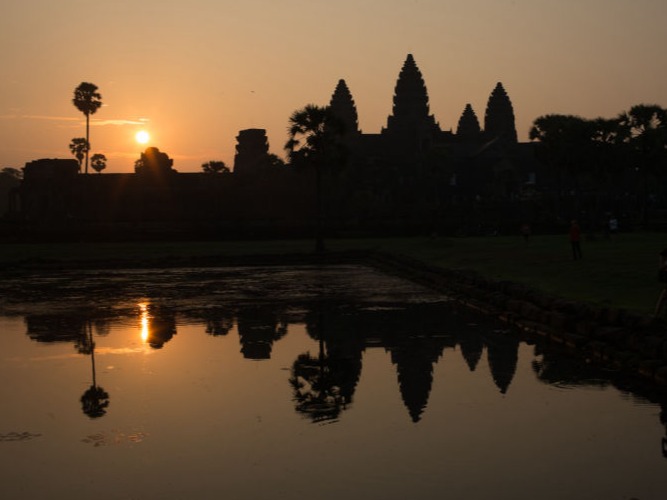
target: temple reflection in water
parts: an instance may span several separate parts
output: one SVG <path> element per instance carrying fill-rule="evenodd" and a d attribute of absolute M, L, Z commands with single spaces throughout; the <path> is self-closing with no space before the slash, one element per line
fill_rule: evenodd
<path fill-rule="evenodd" d="M 471 316 L 451 303 L 443 302 L 385 307 L 356 308 L 348 305 L 322 304 L 308 310 L 255 305 L 235 308 L 213 308 L 181 314 L 165 306 L 142 302 L 136 307 L 138 333 L 143 343 L 153 349 L 166 349 L 176 335 L 179 321 L 201 324 L 205 333 L 212 336 L 226 336 L 236 331 L 239 342 L 239 355 L 246 359 L 258 361 L 270 359 L 274 344 L 284 338 L 293 324 L 304 324 L 308 334 L 318 345 L 317 352 L 303 352 L 292 363 L 289 379 L 296 410 L 314 421 L 335 419 L 353 403 L 355 391 L 363 370 L 363 353 L 369 349 L 383 349 L 389 353 L 402 399 L 412 422 L 419 422 L 427 407 L 432 386 L 434 368 L 437 363 L 446 363 L 449 356 L 462 356 L 471 371 L 475 371 L 480 363 L 486 362 L 494 384 L 502 395 L 509 391 L 517 366 L 520 338 L 517 332 L 501 329 L 494 323 L 479 324 L 480 318 Z M 104 336 L 119 319 L 112 317 L 89 318 L 79 315 L 48 315 L 26 315 L 26 334 L 36 342 L 59 342 L 72 343 L 77 352 L 94 357 L 94 343 L 92 332 Z M 549 375 L 553 368 L 546 360 L 534 368 L 542 380 L 553 382 Z"/>

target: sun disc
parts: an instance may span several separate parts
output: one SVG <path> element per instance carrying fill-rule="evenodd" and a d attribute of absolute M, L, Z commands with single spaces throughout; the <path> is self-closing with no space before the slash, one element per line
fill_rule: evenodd
<path fill-rule="evenodd" d="M 138 143 L 143 144 L 149 143 L 150 137 L 149 133 L 143 130 L 140 131 L 138 131 L 135 135 L 135 139 Z"/>

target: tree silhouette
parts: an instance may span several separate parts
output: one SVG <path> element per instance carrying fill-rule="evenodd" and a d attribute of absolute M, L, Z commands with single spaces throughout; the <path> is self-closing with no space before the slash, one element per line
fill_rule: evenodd
<path fill-rule="evenodd" d="M 285 166 L 285 164 L 284 160 L 275 154 L 271 153 L 268 156 L 268 162 L 269 166 L 274 167 L 281 168 Z"/>
<path fill-rule="evenodd" d="M 643 223 L 648 222 L 648 188 L 651 177 L 659 186 L 662 180 L 664 167 L 667 160 L 667 111 L 657 105 L 650 105 L 642 104 L 634 106 L 627 112 L 620 115 L 618 119 L 623 143 L 628 145 L 636 167 L 642 180 L 643 191 L 641 211 Z"/>
<path fill-rule="evenodd" d="M 204 173 L 216 174 L 220 173 L 221 174 L 230 172 L 230 170 L 223 161 L 209 161 L 209 162 L 202 164 L 202 169 Z"/>
<path fill-rule="evenodd" d="M 0 216 L 2 216 L 6 208 L 10 206 L 10 193 L 20 185 L 23 174 L 21 170 L 10 167 L 5 167 L 0 170 Z"/>
<path fill-rule="evenodd" d="M 628 164 L 628 147 L 623 142 L 623 132 L 618 119 L 597 118 L 591 121 L 592 127 L 592 144 L 590 162 L 594 176 L 594 180 L 598 187 L 598 195 L 595 201 L 596 212 L 600 212 L 603 207 L 600 198 L 605 198 L 607 206 L 613 197 L 614 188 L 624 183 L 618 182 L 618 178 Z"/>
<path fill-rule="evenodd" d="M 570 115 L 560 115 L 552 114 L 537 118 L 530 129 L 529 136 L 531 140 L 538 140 L 541 146 L 538 151 L 538 155 L 550 165 L 566 170 L 570 173 L 575 173 L 577 167 L 583 163 L 581 154 L 583 145 L 589 144 L 593 131 L 588 121 L 578 116 Z"/>
<path fill-rule="evenodd" d="M 101 387 L 92 384 L 81 397 L 82 410 L 89 418 L 98 418 L 104 416 L 106 413 L 106 409 L 109 405 L 109 394 Z"/>
<path fill-rule="evenodd" d="M 21 170 L 11 167 L 5 167 L 0 170 L 0 175 L 7 176 L 8 176 L 17 180 L 19 180 L 22 178 L 22 174 Z"/>
<path fill-rule="evenodd" d="M 73 138 L 69 146 L 71 153 L 75 156 L 79 163 L 79 170 L 81 170 L 83 160 L 89 149 L 87 140 L 84 138 Z"/>
<path fill-rule="evenodd" d="M 141 155 L 140 159 L 135 162 L 135 173 L 154 177 L 160 177 L 176 172 L 173 168 L 173 160 L 166 153 L 162 152 L 156 147 L 148 147 Z"/>
<path fill-rule="evenodd" d="M 104 154 L 96 153 L 91 158 L 91 168 L 99 173 L 106 168 L 106 163 L 107 159 Z"/>
<path fill-rule="evenodd" d="M 557 195 L 560 196 L 566 186 L 564 181 L 570 181 L 574 184 L 568 188 L 574 188 L 575 198 L 575 213 L 578 209 L 579 183 L 582 174 L 586 173 L 586 169 L 590 168 L 594 131 L 593 123 L 578 116 L 553 114 L 539 117 L 534 122 L 529 133 L 530 139 L 540 141 L 536 153 L 539 159 L 552 169 L 557 179 Z"/>
<path fill-rule="evenodd" d="M 323 227 L 324 214 L 322 185 L 324 170 L 336 166 L 341 166 L 344 158 L 344 147 L 342 141 L 344 127 L 340 119 L 333 114 L 330 107 L 321 107 L 310 104 L 301 109 L 295 111 L 289 118 L 288 134 L 289 138 L 285 146 L 291 165 L 298 167 L 314 168 L 316 179 L 316 252 L 324 252 Z"/>
<path fill-rule="evenodd" d="M 74 91 L 74 97 L 72 101 L 75 107 L 85 115 L 86 119 L 86 143 L 88 147 L 85 152 L 85 173 L 88 174 L 88 153 L 90 148 L 89 133 L 89 127 L 90 115 L 95 113 L 102 104 L 101 100 L 102 96 L 97 92 L 98 88 L 96 85 L 86 82 L 82 82 Z"/>

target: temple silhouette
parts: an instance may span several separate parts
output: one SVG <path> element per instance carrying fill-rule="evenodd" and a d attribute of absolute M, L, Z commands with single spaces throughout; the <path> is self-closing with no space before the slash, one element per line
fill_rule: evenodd
<path fill-rule="evenodd" d="M 427 87 L 413 55 L 408 54 L 397 78 L 391 111 L 380 133 L 364 133 L 359 129 L 356 105 L 351 90 L 342 78 L 336 85 L 328 105 L 344 125 L 345 161 L 337 168 L 326 172 L 324 184 L 327 231 L 331 234 L 413 234 L 439 232 L 454 234 L 476 230 L 483 224 L 516 228 L 526 213 L 517 202 L 529 201 L 537 177 L 545 185 L 550 181 L 534 154 L 534 144 L 518 142 L 513 105 L 502 83 L 497 83 L 490 93 L 482 125 L 470 103 L 463 108 L 456 130 L 442 130 L 429 108 Z M 238 132 L 233 173 L 180 173 L 166 152 L 149 147 L 135 164 L 134 174 L 79 174 L 79 163 L 73 159 L 41 159 L 25 164 L 22 183 L 10 193 L 7 215 L 3 219 L 4 232 L 17 237 L 55 239 L 84 238 L 96 239 L 170 237 L 302 236 L 311 233 L 314 224 L 315 196 L 313 169 L 298 168 L 278 161 L 270 149 L 265 129 L 249 129 Z"/>

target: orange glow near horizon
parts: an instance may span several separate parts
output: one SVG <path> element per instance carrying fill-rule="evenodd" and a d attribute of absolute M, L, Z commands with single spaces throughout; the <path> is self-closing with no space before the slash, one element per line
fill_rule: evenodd
<path fill-rule="evenodd" d="M 133 172 L 138 150 L 153 144 L 171 157 L 178 172 L 198 172 L 206 161 L 220 160 L 233 165 L 239 130 L 265 128 L 270 152 L 283 157 L 290 114 L 308 104 L 327 105 L 340 78 L 345 79 L 357 108 L 359 128 L 366 134 L 379 134 L 391 115 L 395 86 L 407 54 L 412 53 L 428 90 L 429 110 L 444 131 L 454 130 L 468 103 L 483 122 L 487 101 L 497 82 L 501 81 L 513 105 L 519 141 L 526 142 L 533 120 L 545 114 L 573 114 L 586 118 L 612 118 L 638 104 L 651 102 L 667 108 L 667 65 L 661 63 L 661 48 L 667 44 L 667 2 L 658 0 L 537 2 L 533 0 L 455 2 L 390 0 L 362 2 L 310 2 L 307 10 L 297 0 L 237 2 L 231 17 L 225 3 L 201 0 L 189 3 L 146 0 L 139 2 L 87 2 L 87 15 L 96 21 L 68 31 L 68 23 L 79 16 L 78 2 L 20 1 L 9 1 L 0 18 L 4 77 L 0 84 L 0 167 L 19 167 L 39 158 L 73 158 L 68 146 L 72 139 L 86 135 L 86 117 L 71 104 L 73 90 L 84 80 L 97 85 L 104 105 L 90 118 L 90 140 L 95 152 L 104 153 L 108 160 L 104 174 Z M 317 40 L 295 52 L 294 47 L 301 39 Z M 373 26 L 373 37 L 368 37 L 368 26 Z M 139 130 L 151 135 L 136 137 Z M 298 32 L 284 27 L 299 26 Z"/>

